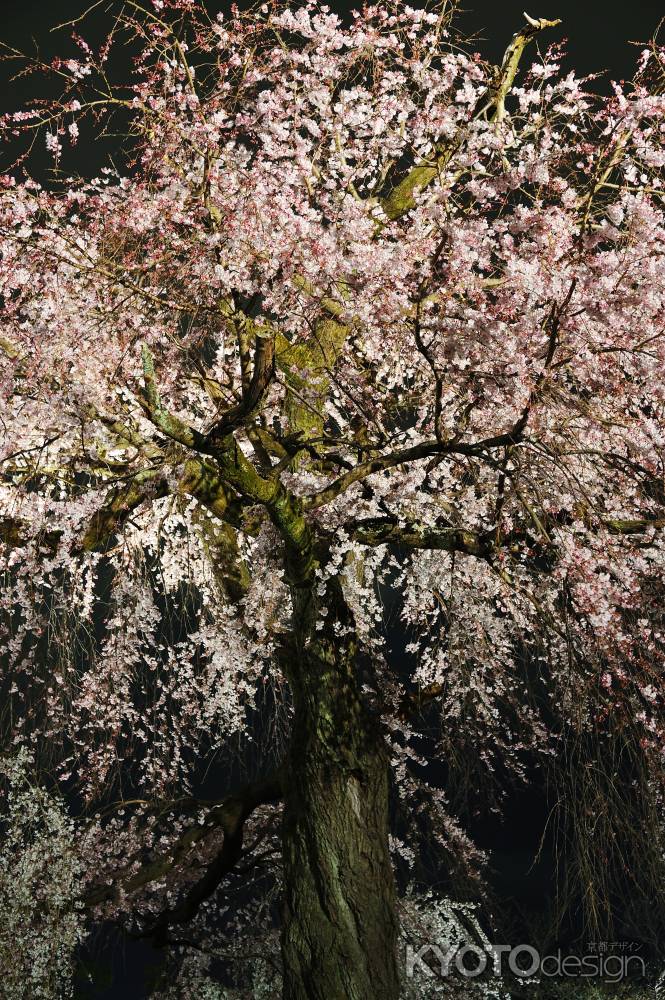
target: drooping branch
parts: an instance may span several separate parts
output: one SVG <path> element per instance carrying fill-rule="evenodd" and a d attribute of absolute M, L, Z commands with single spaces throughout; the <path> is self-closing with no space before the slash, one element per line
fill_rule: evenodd
<path fill-rule="evenodd" d="M 144 469 L 138 471 L 123 485 L 111 491 L 106 500 L 91 518 L 85 531 L 75 547 L 80 551 L 97 552 L 105 550 L 133 513 L 143 504 L 166 496 L 174 492 L 169 485 L 162 469 Z M 185 463 L 182 475 L 174 491 L 194 498 L 218 519 L 235 528 L 247 528 L 244 520 L 245 506 L 239 497 L 223 482 L 210 461 L 192 458 Z M 7 515 L 0 517 L 0 542 L 12 549 L 26 546 L 34 536 L 26 519 Z M 39 534 L 39 543 L 53 550 L 59 546 L 63 532 L 59 528 L 54 528 Z"/>
<path fill-rule="evenodd" d="M 251 581 L 250 571 L 246 560 L 243 556 L 239 544 L 238 533 L 232 525 L 225 521 L 219 523 L 211 519 L 202 508 L 191 513 L 222 596 L 227 604 L 237 604 L 246 594 Z"/>
<path fill-rule="evenodd" d="M 5 515 L 0 517 L 0 543 L 10 549 L 20 548 L 28 544 L 33 537 L 30 532 L 30 527 L 26 520 L 20 517 Z M 39 533 L 39 543 L 52 551 L 56 550 L 62 536 L 62 531 L 54 529 Z"/>
<path fill-rule="evenodd" d="M 148 470 L 136 474 L 126 485 L 115 491 L 103 506 L 94 514 L 80 543 L 83 550 L 90 552 L 104 550 L 112 539 L 127 521 L 133 512 L 149 498 L 157 499 L 167 496 L 170 491 L 168 484 L 162 473 Z"/>
<path fill-rule="evenodd" d="M 89 909 L 114 899 L 121 892 L 125 897 L 135 894 L 186 862 L 191 850 L 215 831 L 221 829 L 224 835 L 222 847 L 202 878 L 195 882 L 179 905 L 163 912 L 143 935 L 161 941 L 172 924 L 186 922 L 194 916 L 200 904 L 214 892 L 225 876 L 231 872 L 243 855 L 243 830 L 246 820 L 260 806 L 282 800 L 284 789 L 282 769 L 278 767 L 267 776 L 246 786 L 228 797 L 209 811 L 203 824 L 197 823 L 189 828 L 169 851 L 159 856 L 135 872 L 129 867 L 124 868 L 113 877 L 110 884 L 92 888 L 84 897 L 84 905 Z"/>
<path fill-rule="evenodd" d="M 111 492 L 105 503 L 92 516 L 84 533 L 74 547 L 74 551 L 99 552 L 104 551 L 135 510 L 148 500 L 166 496 L 171 491 L 161 471 L 144 470 L 137 473 L 123 486 Z M 0 541 L 10 548 L 22 548 L 36 537 L 29 524 L 23 517 L 0 517 Z M 56 528 L 36 534 L 40 544 L 54 551 L 59 547 L 63 533 L 61 529 Z"/>
<path fill-rule="evenodd" d="M 281 800 L 284 793 L 282 772 L 278 769 L 265 779 L 248 786 L 239 793 L 227 799 L 211 813 L 212 825 L 223 830 L 224 837 L 221 848 L 201 878 L 192 885 L 182 900 L 175 906 L 162 912 L 157 919 L 141 936 L 152 938 L 157 945 L 164 944 L 170 926 L 189 922 L 197 913 L 201 904 L 213 894 L 226 876 L 232 872 L 243 856 L 243 845 L 244 823 L 259 806 Z"/>

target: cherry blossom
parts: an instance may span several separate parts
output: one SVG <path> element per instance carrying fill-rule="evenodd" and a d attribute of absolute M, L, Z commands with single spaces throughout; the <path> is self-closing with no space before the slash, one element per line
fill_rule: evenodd
<path fill-rule="evenodd" d="M 63 99 L 4 116 L 7 138 L 39 133 L 61 171 L 74 171 L 81 124 L 107 125 L 122 111 L 134 144 L 134 166 L 44 188 L 14 165 L 0 188 L 0 537 L 4 738 L 7 753 L 30 754 L 82 801 L 80 861 L 90 919 L 118 919 L 160 942 L 188 919 L 199 936 L 214 934 L 214 905 L 196 887 L 218 865 L 216 911 L 251 935 L 254 916 L 267 942 L 276 930 L 253 896 L 244 915 L 233 911 L 237 837 L 260 846 L 274 886 L 307 894 L 278 863 L 277 802 L 295 815 L 293 792 L 316 774 L 348 793 L 350 826 L 364 823 L 390 901 L 389 835 L 361 811 L 385 798 L 383 760 L 388 760 L 402 808 L 421 795 L 440 852 L 462 860 L 474 885 L 481 861 L 442 789 L 423 781 L 423 762 L 460 760 L 495 808 L 506 780 L 526 779 L 526 760 L 555 758 L 566 732 L 619 732 L 641 749 L 659 806 L 663 770 L 665 330 L 664 96 L 653 83 L 662 49 L 644 49 L 635 79 L 603 99 L 567 68 L 556 44 L 529 66 L 523 48 L 558 22 L 531 21 L 513 37 L 501 69 L 459 46 L 447 4 L 429 12 L 391 3 L 366 7 L 347 23 L 316 1 L 289 7 L 274 2 L 212 21 L 197 0 L 153 0 L 150 11 L 128 5 L 100 52 L 78 39 L 82 57 L 53 64 L 63 79 Z M 230 768 L 241 751 L 266 773 L 232 801 L 199 800 L 203 763 Z M 110 47 L 131 41 L 141 49 L 132 81 L 113 86 L 104 69 Z M 301 997 L 293 964 L 290 924 L 282 940 L 285 997 Z M 390 651 L 388 604 L 406 640 L 401 665 Z M 419 844 L 392 839 L 395 866 L 416 856 Z M 438 726 L 436 745 L 423 756 L 420 720 Z M 397 967 L 372 988 L 396 997 Z M 198 994 L 205 996 L 207 969 L 192 959 Z M 366 746 L 349 735 L 367 726 Z"/>

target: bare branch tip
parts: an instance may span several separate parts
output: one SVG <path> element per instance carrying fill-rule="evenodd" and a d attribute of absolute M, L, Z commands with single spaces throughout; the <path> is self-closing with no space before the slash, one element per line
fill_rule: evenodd
<path fill-rule="evenodd" d="M 533 18 L 525 11 L 523 15 L 530 26 L 538 30 L 541 30 L 547 27 L 554 27 L 562 23 L 561 19 L 549 20 L 545 18 Z"/>

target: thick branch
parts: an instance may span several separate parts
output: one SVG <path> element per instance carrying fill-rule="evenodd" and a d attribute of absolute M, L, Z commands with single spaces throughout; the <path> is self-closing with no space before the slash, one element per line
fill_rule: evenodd
<path fill-rule="evenodd" d="M 162 469 L 146 469 L 138 472 L 127 482 L 110 493 L 105 502 L 93 516 L 78 546 L 80 551 L 104 551 L 134 511 L 147 501 L 167 496 L 171 492 Z M 178 484 L 178 491 L 193 497 L 219 519 L 236 528 L 244 528 L 243 515 L 246 507 L 238 496 L 224 483 L 209 461 L 192 458 L 186 462 L 182 478 Z M 34 536 L 27 521 L 20 517 L 0 516 L 0 542 L 11 548 L 24 547 Z M 54 528 L 40 533 L 38 537 L 41 544 L 53 550 L 59 545 L 63 533 L 60 529 Z"/>
<path fill-rule="evenodd" d="M 491 117 L 498 122 L 505 116 L 505 100 L 514 82 L 523 51 L 531 40 L 542 30 L 560 24 L 559 20 L 551 21 L 544 19 L 535 20 L 526 15 L 528 24 L 513 37 L 504 55 L 501 67 L 497 72 L 496 79 L 489 91 L 488 98 L 474 115 L 476 119 L 485 116 L 494 109 Z M 434 157 L 415 165 L 411 170 L 381 201 L 382 212 L 391 220 L 398 219 L 414 207 L 417 194 L 429 186 L 441 173 L 446 167 L 454 152 L 454 147 L 439 146 L 435 151 Z"/>
<path fill-rule="evenodd" d="M 493 547 L 489 533 L 448 526 L 438 527 L 413 523 L 401 525 L 396 521 L 389 518 L 369 518 L 351 523 L 344 527 L 351 538 L 366 545 L 373 546 L 388 544 L 403 545 L 410 548 L 439 550 L 453 552 L 459 552 L 483 558 L 489 557 Z"/>
<path fill-rule="evenodd" d="M 224 832 L 224 842 L 220 855 L 226 850 L 226 862 L 231 860 L 231 846 L 237 847 L 242 848 L 242 828 L 245 821 L 258 806 L 281 800 L 283 793 L 283 776 L 281 768 L 277 768 L 266 777 L 248 785 L 210 810 L 203 825 L 198 823 L 186 831 L 169 851 L 159 856 L 132 874 L 129 867 L 118 872 L 110 885 L 105 885 L 89 890 L 84 899 L 85 907 L 91 908 L 114 899 L 118 893 L 129 894 L 135 893 L 158 880 L 185 861 L 192 847 L 209 836 L 213 831 L 221 828 Z M 172 911 L 166 911 L 156 923 L 165 921 L 164 926 L 181 921 L 166 919 L 168 915 L 181 909 L 177 907 Z M 239 853 L 233 864 L 239 859 Z"/>
<path fill-rule="evenodd" d="M 245 499 L 264 506 L 285 543 L 287 577 L 290 584 L 298 588 L 310 586 L 314 569 L 313 538 L 309 526 L 303 516 L 301 503 L 282 483 L 277 477 L 263 478 L 245 455 L 232 433 L 214 442 L 163 408 L 158 394 L 153 360 L 149 350 L 143 347 L 143 361 L 145 386 L 143 405 L 148 418 L 167 435 L 185 446 L 214 458 L 224 483 L 232 487 Z"/>
<path fill-rule="evenodd" d="M 20 354 L 19 350 L 13 343 L 3 336 L 0 336 L 0 350 L 11 360 L 16 360 Z"/>
<path fill-rule="evenodd" d="M 110 498 L 93 516 L 81 542 L 81 548 L 87 551 L 103 551 L 107 546 L 114 535 L 121 529 L 133 512 L 149 497 L 155 499 L 167 496 L 169 492 L 169 487 L 162 473 L 149 470 L 138 473 L 123 487 L 113 492 Z"/>
<path fill-rule="evenodd" d="M 240 403 L 226 411 L 214 425 L 208 433 L 208 441 L 213 445 L 218 442 L 225 436 L 239 427 L 247 420 L 253 416 L 259 407 L 274 376 L 275 368 L 275 341 L 273 336 L 257 335 L 256 339 L 253 372 L 251 379 Z"/>
<path fill-rule="evenodd" d="M 140 401 L 144 411 L 152 423 L 168 437 L 186 447 L 191 448 L 203 453 L 210 453 L 206 436 L 166 410 L 162 405 L 157 386 L 153 357 L 145 344 L 142 349 L 142 355 L 144 382 L 144 390 Z"/>
<path fill-rule="evenodd" d="M 363 480 L 376 473 L 411 462 L 440 455 L 452 454 L 477 456 L 493 448 L 516 444 L 520 439 L 526 421 L 523 414 L 512 430 L 477 442 L 464 443 L 455 440 L 445 441 L 427 441 L 359 464 L 317 493 L 309 496 L 303 502 L 304 510 L 315 509 L 335 499 L 355 483 Z"/>
<path fill-rule="evenodd" d="M 561 23 L 560 19 L 551 21 L 544 18 L 534 19 L 525 14 L 528 24 L 515 34 L 504 55 L 490 103 L 483 108 L 484 112 L 494 106 L 493 120 L 500 121 L 505 117 L 505 100 L 515 80 L 523 52 L 532 39 L 536 37 L 541 31 L 547 28 L 556 26 Z"/>
<path fill-rule="evenodd" d="M 603 523 L 608 528 L 611 533 L 623 535 L 641 534 L 649 530 L 657 530 L 665 527 L 665 519 L 604 519 Z"/>
<path fill-rule="evenodd" d="M 238 794 L 227 799 L 210 814 L 213 825 L 223 830 L 224 836 L 222 847 L 201 878 L 193 884 L 179 904 L 163 912 L 154 923 L 142 936 L 152 938 L 157 945 L 165 943 L 169 927 L 189 922 L 196 914 L 201 904 L 213 894 L 226 876 L 233 870 L 243 855 L 243 841 L 244 823 L 258 806 L 280 800 L 283 795 L 283 784 L 281 771 L 277 770 L 266 779 L 248 786 Z"/>
<path fill-rule="evenodd" d="M 314 334 L 305 341 L 291 342 L 264 317 L 261 322 L 261 331 L 256 338 L 272 338 L 274 357 L 270 359 L 270 366 L 262 359 L 255 359 L 254 378 L 249 376 L 249 354 L 242 346 L 247 338 L 247 330 L 256 328 L 253 321 L 239 310 L 222 305 L 222 313 L 229 319 L 240 324 L 241 366 L 243 373 L 243 401 L 222 417 L 219 427 L 214 427 L 210 433 L 211 440 L 219 440 L 254 414 L 276 370 L 283 372 L 287 388 L 286 407 L 291 433 L 301 432 L 305 437 L 312 437 L 312 430 L 319 434 L 323 421 L 315 406 L 302 403 L 301 396 L 306 393 L 311 381 L 318 387 L 320 397 L 324 395 L 327 388 L 327 371 L 332 368 L 351 329 L 358 321 L 353 317 L 347 322 L 342 322 L 344 307 L 341 302 L 329 296 L 320 296 L 310 281 L 297 273 L 293 278 L 294 285 L 317 303 L 325 317 L 317 322 Z M 346 297 L 344 282 L 338 281 L 336 287 L 342 299 Z M 253 405 L 245 408 L 245 396 L 258 397 Z"/>
<path fill-rule="evenodd" d="M 478 530 L 455 527 L 450 525 L 434 526 L 414 522 L 400 523 L 393 517 L 363 519 L 345 524 L 344 529 L 351 539 L 369 546 L 388 544 L 400 545 L 410 548 L 458 552 L 488 560 L 498 548 L 508 548 L 528 540 L 531 549 L 537 547 L 538 543 L 533 541 L 522 528 L 515 528 L 506 534 L 498 536 L 495 529 Z M 632 535 L 665 528 L 665 519 L 623 519 L 599 518 L 600 523 L 614 535 Z M 543 521 L 547 524 L 548 518 L 543 514 Z"/>

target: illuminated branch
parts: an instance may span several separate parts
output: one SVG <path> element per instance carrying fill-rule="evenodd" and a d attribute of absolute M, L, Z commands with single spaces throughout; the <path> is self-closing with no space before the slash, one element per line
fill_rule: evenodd
<path fill-rule="evenodd" d="M 104 551 L 130 517 L 143 503 L 164 497 L 172 492 L 161 470 L 148 469 L 137 472 L 127 483 L 111 492 L 105 502 L 93 516 L 77 547 L 85 551 Z M 216 517 L 235 528 L 246 528 L 244 521 L 245 506 L 221 479 L 210 463 L 204 460 L 190 459 L 185 464 L 182 477 L 177 485 L 177 491 L 194 497 Z M 0 516 L 0 541 L 11 548 L 24 547 L 33 538 L 28 522 L 20 517 Z M 63 534 L 57 528 L 38 535 L 39 543 L 55 551 Z"/>
<path fill-rule="evenodd" d="M 224 834 L 222 847 L 202 878 L 191 887 L 182 901 L 172 909 L 164 911 L 157 920 L 142 936 L 155 938 L 156 943 L 163 939 L 170 925 L 186 922 L 194 916 L 200 904 L 214 892 L 225 876 L 231 872 L 243 855 L 243 830 L 246 820 L 259 806 L 279 801 L 283 796 L 283 776 L 279 767 L 266 777 L 249 785 L 225 799 L 208 813 L 204 823 L 193 826 L 182 835 L 173 848 L 132 874 L 127 867 L 114 876 L 111 884 L 91 889 L 84 898 L 84 905 L 89 909 L 115 898 L 120 891 L 124 895 L 136 893 L 185 862 L 191 849 L 220 828 Z"/>
<path fill-rule="evenodd" d="M 142 355 L 144 382 L 144 391 L 140 401 L 146 414 L 153 424 L 169 438 L 190 448 L 204 453 L 208 451 L 206 437 L 195 429 L 169 412 L 162 406 L 157 386 L 153 358 L 147 346 L 143 344 Z"/>
<path fill-rule="evenodd" d="M 251 379 L 240 403 L 226 411 L 217 421 L 208 433 L 208 443 L 213 446 L 252 417 L 260 406 L 274 376 L 275 368 L 275 344 L 274 337 L 270 335 L 257 334 L 256 339 L 253 373 Z"/>
<path fill-rule="evenodd" d="M 504 55 L 495 86 L 490 100 L 483 108 L 481 113 L 485 113 L 494 107 L 492 120 L 501 121 L 505 116 L 505 100 L 515 80 L 523 52 L 527 46 L 542 30 L 559 25 L 562 20 L 535 19 L 524 13 L 528 25 L 515 34 Z"/>
<path fill-rule="evenodd" d="M 209 455 L 215 459 L 222 480 L 247 500 L 265 506 L 271 519 L 280 532 L 285 544 L 287 577 L 295 587 L 307 587 L 311 582 L 314 565 L 312 532 L 303 515 L 300 501 L 286 489 L 278 478 L 263 478 L 245 455 L 234 436 L 230 433 L 217 442 L 211 442 L 207 437 L 167 411 L 162 405 L 158 393 L 153 359 L 148 349 L 143 346 L 143 361 L 145 389 L 143 399 L 144 409 L 149 419 L 168 436 L 189 448 Z"/>
<path fill-rule="evenodd" d="M 525 15 L 529 23 L 515 35 L 506 50 L 494 84 L 490 89 L 488 98 L 474 115 L 475 118 L 485 117 L 494 109 L 491 119 L 501 121 L 505 115 L 505 100 L 514 82 L 523 52 L 529 42 L 543 30 L 561 24 L 560 20 L 549 21 L 543 18 L 537 20 Z M 416 165 L 381 201 L 382 212 L 391 220 L 398 219 L 414 207 L 417 194 L 430 185 L 446 167 L 454 152 L 453 147 L 439 146 L 435 151 L 434 158 Z"/>
<path fill-rule="evenodd" d="M 361 481 L 376 473 L 408 463 L 440 455 L 456 455 L 479 456 L 491 449 L 516 444 L 520 440 L 526 421 L 524 413 L 512 430 L 477 442 L 464 443 L 455 440 L 445 441 L 428 441 L 359 464 L 317 493 L 309 496 L 303 502 L 304 510 L 316 509 L 335 499 L 357 482 Z"/>
<path fill-rule="evenodd" d="M 486 559 L 494 549 L 493 534 L 449 526 L 439 527 L 413 523 L 401 524 L 390 518 L 370 518 L 349 523 L 345 528 L 351 538 L 364 544 L 372 546 L 387 544 L 395 544 L 417 549 L 432 549 L 453 552 L 459 552 Z"/>
<path fill-rule="evenodd" d="M 154 499 L 167 496 L 170 491 L 168 485 L 161 472 L 148 471 L 139 473 L 124 487 L 115 491 L 107 502 L 95 513 L 81 542 L 81 547 L 87 551 L 103 551 L 111 540 L 128 520 L 132 513 L 149 498 Z"/>

